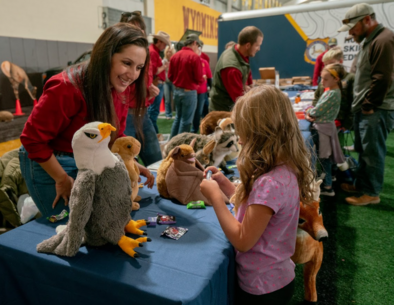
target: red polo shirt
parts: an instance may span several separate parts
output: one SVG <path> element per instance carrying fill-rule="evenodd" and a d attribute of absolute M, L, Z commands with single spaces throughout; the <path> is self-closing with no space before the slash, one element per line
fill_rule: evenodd
<path fill-rule="evenodd" d="M 197 90 L 199 86 L 204 82 L 203 75 L 202 65 L 200 57 L 189 47 L 184 47 L 174 55 L 171 59 L 168 73 L 168 77 L 173 83 L 175 87 L 191 90 Z"/>
<path fill-rule="evenodd" d="M 207 79 L 212 78 L 212 75 L 211 70 L 209 64 L 205 59 L 201 58 L 201 60 L 203 68 L 203 75 L 206 75 Z M 204 80 L 204 83 L 199 86 L 197 90 L 197 94 L 207 93 L 207 80 Z"/>
<path fill-rule="evenodd" d="M 206 53 L 202 52 L 201 51 L 201 56 L 200 57 L 208 62 L 208 65 L 210 63 L 210 59 L 208 55 Z"/>
<path fill-rule="evenodd" d="M 230 67 L 224 69 L 220 71 L 222 80 L 224 85 L 233 101 L 234 103 L 240 96 L 244 95 L 244 85 L 242 82 L 242 75 L 241 71 L 236 68 Z M 234 48 L 241 56 L 245 62 L 249 63 L 249 57 L 244 57 L 239 51 L 236 44 Z M 246 84 L 248 86 L 253 84 L 252 75 L 250 71 L 248 77 Z"/>
<path fill-rule="evenodd" d="M 25 125 L 20 139 L 28 154 L 29 158 L 39 163 L 47 161 L 51 156 L 54 150 L 66 152 L 72 152 L 71 142 L 75 132 L 88 122 L 87 117 L 88 113 L 86 103 L 80 90 L 71 83 L 64 72 L 50 78 L 45 85 L 43 93 L 40 98 L 38 105 L 34 108 Z M 113 90 L 112 95 L 114 106 L 118 119 L 117 129 L 118 137 L 126 136 L 124 134 L 128 109 L 128 97 L 130 94 L 130 86 L 124 93 L 120 94 Z"/>
<path fill-rule="evenodd" d="M 164 69 L 161 73 L 157 74 L 158 68 L 162 66 L 162 60 L 160 56 L 160 50 L 153 44 L 152 43 L 149 47 L 150 57 L 150 64 L 152 67 L 153 77 L 154 79 L 157 75 L 158 76 L 160 80 L 165 81 L 165 73 Z"/>
<path fill-rule="evenodd" d="M 324 55 L 325 55 L 327 51 L 326 51 L 322 53 L 321 53 L 316 59 L 314 71 L 313 80 L 313 86 L 317 86 L 318 84 L 318 79 L 320 76 L 321 72 L 324 67 L 324 64 L 322 60 Z"/>

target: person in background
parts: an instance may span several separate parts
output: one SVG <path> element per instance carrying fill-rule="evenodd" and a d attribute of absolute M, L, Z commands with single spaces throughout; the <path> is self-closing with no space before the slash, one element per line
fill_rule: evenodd
<path fill-rule="evenodd" d="M 337 126 L 341 127 L 342 130 L 348 130 L 352 129 L 353 123 L 353 116 L 351 112 L 351 105 L 353 100 L 353 96 L 354 74 L 345 71 L 342 81 L 341 103 L 340 110 L 336 119 L 338 122 Z M 323 62 L 325 66 L 332 64 L 343 64 L 344 55 L 342 49 L 338 46 L 337 46 L 327 51 L 323 58 Z M 314 99 L 312 105 L 315 107 L 321 95 L 329 88 L 324 88 L 322 82 L 320 82 L 316 91 L 315 92 Z"/>
<path fill-rule="evenodd" d="M 201 57 L 201 62 L 203 69 L 203 77 L 205 81 L 205 82 L 200 85 L 197 90 L 197 101 L 196 110 L 194 114 L 191 131 L 193 133 L 198 133 L 199 129 L 200 121 L 202 116 L 203 108 L 205 104 L 205 101 L 208 99 L 207 94 L 207 87 L 209 82 L 211 86 L 212 79 L 212 75 L 209 64 L 207 61 L 202 58 Z M 202 54 L 201 47 L 199 47 L 198 50 L 198 54 Z"/>
<path fill-rule="evenodd" d="M 341 188 L 347 192 L 359 192 L 361 196 L 346 197 L 347 203 L 358 206 L 380 203 L 379 193 L 383 190 L 385 159 L 387 149 L 386 144 L 387 136 L 394 127 L 394 33 L 377 21 L 373 8 L 369 4 L 361 3 L 355 5 L 348 10 L 343 21 L 343 26 L 337 31 L 342 32 L 348 31 L 355 41 L 361 45 L 358 55 L 357 67 L 355 76 L 352 109 L 354 116 L 355 151 L 359 153 L 359 163 L 356 174 L 355 184 L 342 184 Z"/>
<path fill-rule="evenodd" d="M 154 97 L 156 97 L 160 92 L 159 88 L 153 85 L 153 77 L 152 66 L 149 64 L 149 71 L 145 75 L 145 81 L 147 89 L 146 100 L 140 113 L 136 116 L 136 102 L 134 97 L 130 102 L 126 124 L 125 135 L 135 137 L 141 144 L 141 148 L 139 156 L 145 166 L 147 166 L 162 159 L 162 156 L 158 139 L 152 121 L 148 118 L 147 108 L 152 102 Z M 146 36 L 146 25 L 140 11 L 135 11 L 133 12 L 127 12 L 122 14 L 121 21 L 134 25 L 141 29 Z M 139 164 L 138 165 L 143 176 L 145 172 L 151 174 L 146 168 Z M 132 89 L 135 84 L 131 84 Z M 142 125 L 142 129 L 137 126 Z"/>
<path fill-rule="evenodd" d="M 237 43 L 233 41 L 229 41 L 225 46 L 225 50 L 229 49 L 236 45 Z"/>
<path fill-rule="evenodd" d="M 237 284 L 235 291 L 235 304 L 270 304 L 281 305 L 288 304 L 294 292 L 295 264 L 290 260 L 295 250 L 299 213 L 300 197 L 306 205 L 313 200 L 311 186 L 313 174 L 308 161 L 308 153 L 298 126 L 298 122 L 287 96 L 274 86 L 262 85 L 252 89 L 238 100 L 232 113 L 232 118 L 239 137 L 239 144 L 243 146 L 237 161 L 241 183 L 237 188 L 220 170 L 212 166 L 205 169 L 205 175 L 209 169 L 213 173 L 210 180 L 204 179 L 200 185 L 202 194 L 210 200 L 220 224 L 226 236 L 235 249 Z M 234 202 L 235 218 L 223 200 L 221 191 Z"/>
<path fill-rule="evenodd" d="M 337 130 L 334 122 L 339 112 L 341 104 L 341 98 L 342 82 L 345 72 L 344 67 L 340 64 L 332 64 L 324 67 L 321 74 L 321 81 L 323 88 L 328 88 L 319 99 L 315 107 L 307 108 L 305 118 L 309 121 L 314 123 L 313 126 L 317 131 L 319 140 L 318 157 L 325 173 L 321 187 L 321 195 L 326 196 L 335 196 L 335 193 L 332 187 L 332 161 L 333 159 L 340 169 L 347 164 L 340 146 L 337 133 Z"/>
<path fill-rule="evenodd" d="M 205 81 L 203 77 L 203 71 L 200 57 L 197 55 L 198 49 L 202 45 L 201 42 L 196 34 L 190 34 L 187 38 L 184 44 L 184 47 L 173 56 L 170 62 L 168 77 L 174 84 L 174 102 L 176 109 L 176 116 L 171 131 L 171 138 L 180 133 L 185 132 L 190 132 L 190 128 L 194 115 L 197 103 L 197 89 Z"/>
<path fill-rule="evenodd" d="M 213 78 L 213 82 L 210 94 L 211 102 L 210 100 L 209 111 L 231 111 L 237 99 L 250 89 L 253 83 L 249 61 L 249 57 L 254 57 L 259 50 L 263 40 L 263 34 L 257 27 L 249 26 L 243 29 L 239 34 L 238 39 L 238 43 L 231 48 L 224 51 L 221 55 L 217 63 Z"/>
<path fill-rule="evenodd" d="M 164 85 L 164 89 L 165 109 L 165 113 L 166 119 L 171 119 L 172 117 L 172 107 L 173 93 L 174 89 L 173 88 L 173 84 L 168 78 L 168 69 L 171 58 L 175 53 L 175 50 L 173 46 L 167 46 L 165 49 L 164 54 L 163 65 L 167 66 L 166 70 L 165 71 L 166 75 L 166 79 Z"/>
<path fill-rule="evenodd" d="M 71 144 L 74 133 L 87 123 L 97 121 L 108 123 L 117 128 L 116 132 L 112 132 L 110 146 L 116 138 L 124 136 L 128 108 L 130 100 L 133 96 L 136 104 L 135 109 L 136 116 L 140 114 L 144 104 L 146 95 L 146 88 L 144 79 L 146 68 L 149 64 L 148 42 L 143 32 L 134 26 L 122 22 L 108 28 L 103 32 L 94 45 L 90 60 L 70 67 L 48 80 L 38 104 L 33 110 L 27 121 L 20 137 L 22 144 L 19 154 L 22 174 L 26 182 L 30 195 L 44 217 L 59 213 L 67 206 L 74 180 L 78 171 L 75 161 Z M 153 186 L 154 178 L 149 171 L 145 174 Z M 133 89 L 129 86 L 134 83 Z"/>
<path fill-rule="evenodd" d="M 323 57 L 326 53 L 328 50 L 336 46 L 337 46 L 337 39 L 335 38 L 330 38 L 328 42 L 329 49 L 327 50 L 320 54 L 316 59 L 314 70 L 312 85 L 316 87 L 319 83 L 319 79 L 321 74 L 322 69 L 324 68 Z"/>
<path fill-rule="evenodd" d="M 166 32 L 160 31 L 155 35 L 153 35 L 153 42 L 149 48 L 150 53 L 153 76 L 153 83 L 159 88 L 160 92 L 155 98 L 153 103 L 149 106 L 148 110 L 148 114 L 151 121 L 155 129 L 156 133 L 160 133 L 159 132 L 157 124 L 157 119 L 160 112 L 160 104 L 161 104 L 164 92 L 164 83 L 166 79 L 165 71 L 168 67 L 168 64 L 163 64 L 160 54 L 167 46 L 171 46 L 170 36 Z"/>

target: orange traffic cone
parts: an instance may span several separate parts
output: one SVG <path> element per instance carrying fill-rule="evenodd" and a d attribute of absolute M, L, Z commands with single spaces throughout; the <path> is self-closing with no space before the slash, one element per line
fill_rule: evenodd
<path fill-rule="evenodd" d="M 34 105 L 34 107 L 37 106 L 38 103 L 36 99 L 34 99 L 33 107 Z"/>
<path fill-rule="evenodd" d="M 163 98 L 160 104 L 160 113 L 165 112 L 165 102 L 164 98 Z"/>
<path fill-rule="evenodd" d="M 17 98 L 16 103 L 16 112 L 12 114 L 16 116 L 20 115 L 24 115 L 24 112 L 23 114 L 21 107 L 20 102 Z"/>

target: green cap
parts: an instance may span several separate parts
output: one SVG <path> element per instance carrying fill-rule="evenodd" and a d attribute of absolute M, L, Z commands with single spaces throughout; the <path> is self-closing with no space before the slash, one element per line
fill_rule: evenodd
<path fill-rule="evenodd" d="M 355 5 L 349 9 L 345 16 L 345 20 L 342 20 L 343 26 L 337 30 L 339 31 L 337 32 L 344 32 L 348 31 L 354 27 L 358 21 L 362 20 L 365 17 L 373 14 L 374 12 L 373 8 L 368 4 L 364 3 L 360 3 Z"/>
<path fill-rule="evenodd" d="M 328 44 L 331 48 L 333 46 L 337 46 L 338 44 L 337 39 L 335 38 L 331 38 L 328 40 Z"/>

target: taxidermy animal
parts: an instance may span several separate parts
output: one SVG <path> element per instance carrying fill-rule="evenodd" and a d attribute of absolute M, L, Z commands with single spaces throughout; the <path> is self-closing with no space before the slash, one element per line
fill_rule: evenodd
<path fill-rule="evenodd" d="M 320 186 L 322 180 L 316 181 L 318 182 L 313 181 L 313 202 L 309 204 L 300 203 L 300 208 L 299 223 L 297 233 L 296 246 L 294 255 L 290 258 L 297 264 L 304 264 L 303 268 L 304 280 L 304 288 L 305 292 L 304 299 L 310 304 L 317 303 L 316 278 L 317 274 L 321 266 L 323 258 L 323 241 L 328 238 L 328 234 L 324 226 L 321 212 L 319 206 Z"/>
<path fill-rule="evenodd" d="M 205 164 L 205 167 L 212 166 L 220 167 L 224 170 L 226 174 L 231 172 L 226 167 L 224 160 L 224 157 L 232 152 L 237 152 L 238 148 L 236 144 L 238 140 L 234 132 L 227 131 L 223 131 L 220 127 L 216 127 L 215 132 L 209 136 L 190 133 L 182 133 L 172 138 L 165 147 L 164 152 L 166 156 L 173 148 L 182 144 L 190 144 L 193 138 L 196 138 L 196 143 L 194 147 L 196 152 L 196 156 L 200 163 Z M 209 163 L 205 162 L 207 157 L 209 158 Z"/>
<path fill-rule="evenodd" d="M 200 124 L 200 133 L 204 135 L 209 135 L 215 132 L 216 127 L 218 126 L 218 122 L 222 120 L 222 119 L 231 118 L 231 112 L 223 111 L 212 111 L 207 114 L 202 120 Z"/>
<path fill-rule="evenodd" d="M 132 193 L 131 197 L 132 205 L 132 210 L 137 210 L 141 207 L 137 201 L 141 200 L 141 196 L 138 196 L 139 186 L 138 182 L 140 173 L 135 157 L 140 153 L 141 146 L 140 142 L 136 139 L 130 136 L 126 137 L 118 138 L 114 143 L 111 149 L 112 153 L 118 153 L 121 157 L 125 165 L 128 172 L 131 183 Z"/>
<path fill-rule="evenodd" d="M 52 253 L 62 256 L 75 256 L 83 241 L 89 246 L 100 246 L 110 243 L 114 245 L 119 245 L 122 250 L 132 257 L 139 257 L 138 253 L 133 250 L 137 247 L 141 247 L 143 242 L 152 241 L 146 237 L 141 237 L 134 240 L 125 236 L 125 232 L 140 235 L 147 234 L 138 228 L 147 224 L 145 220 L 132 221 L 131 216 L 131 184 L 128 172 L 121 158 L 110 151 L 108 147 L 111 131 L 117 130 L 109 124 L 100 122 L 92 122 L 85 125 L 74 134 L 72 144 L 76 165 L 79 171 L 71 192 L 70 201 L 70 215 L 66 228 L 58 234 L 44 241 L 37 245 L 37 252 Z"/>
<path fill-rule="evenodd" d="M 196 158 L 196 155 L 193 148 L 197 139 L 195 138 L 191 141 L 190 145 L 184 144 L 175 147 L 171 151 L 161 164 L 157 172 L 157 187 L 160 195 L 166 198 L 171 198 L 168 192 L 166 182 L 166 178 L 167 172 L 169 168 L 175 160 L 180 160 L 189 164 L 193 166 L 201 167 L 202 171 L 204 169 Z"/>
<path fill-rule="evenodd" d="M 11 122 L 14 118 L 13 114 L 11 112 L 7 111 L 0 111 L 0 122 Z"/>
<path fill-rule="evenodd" d="M 3 61 L 1 65 L 1 69 L 4 74 L 8 77 L 11 83 L 16 99 L 19 100 L 19 84 L 22 84 L 32 99 L 35 100 L 36 98 L 37 87 L 33 86 L 32 85 L 26 73 L 23 69 L 16 65 L 8 61 Z"/>

